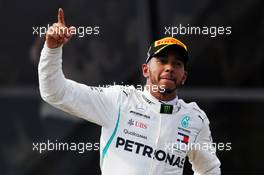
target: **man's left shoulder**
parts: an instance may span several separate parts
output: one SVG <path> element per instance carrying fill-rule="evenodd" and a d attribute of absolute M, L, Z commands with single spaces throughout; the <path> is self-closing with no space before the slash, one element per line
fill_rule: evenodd
<path fill-rule="evenodd" d="M 182 108 L 184 108 L 190 115 L 190 117 L 197 118 L 201 120 L 203 123 L 206 120 L 208 120 L 206 113 L 198 106 L 196 102 L 192 102 L 188 103 L 184 101 L 181 99 L 179 99 L 179 102 Z"/>

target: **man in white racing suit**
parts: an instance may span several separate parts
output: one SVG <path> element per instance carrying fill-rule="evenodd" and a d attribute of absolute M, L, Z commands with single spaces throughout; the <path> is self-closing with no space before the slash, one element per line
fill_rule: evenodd
<path fill-rule="evenodd" d="M 182 100 L 178 98 L 176 89 L 183 85 L 187 77 L 186 66 L 188 59 L 188 52 L 186 46 L 180 41 L 174 38 L 168 37 L 154 42 L 149 49 L 146 63 L 142 65 L 143 74 L 147 81 L 145 91 L 138 90 L 133 87 L 117 86 L 113 86 L 106 88 L 93 87 L 84 85 L 65 78 L 62 69 L 62 47 L 70 38 L 73 27 L 67 28 L 64 23 L 64 15 L 62 9 L 59 9 L 58 16 L 58 22 L 53 25 L 46 34 L 46 41 L 42 51 L 38 69 L 39 73 L 39 84 L 41 96 L 48 103 L 66 112 L 102 126 L 100 142 L 100 162 L 101 170 L 103 175 L 182 175 L 186 156 L 188 156 L 195 174 L 208 175 L 220 175 L 220 163 L 211 144 L 212 143 L 209 125 L 209 121 L 206 115 L 194 102 L 190 103 L 186 103 Z M 205 147 L 189 147 L 189 145 L 207 145 L 207 149 L 201 149 Z M 61 33 L 53 31 L 60 31 Z"/>

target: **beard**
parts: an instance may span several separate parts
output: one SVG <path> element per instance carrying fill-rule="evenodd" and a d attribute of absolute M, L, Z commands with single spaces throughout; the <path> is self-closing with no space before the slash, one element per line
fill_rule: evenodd
<path fill-rule="evenodd" d="M 167 88 L 163 88 L 163 90 L 159 92 L 165 94 L 170 94 L 175 92 L 176 90 L 176 88 L 172 89 Z"/>

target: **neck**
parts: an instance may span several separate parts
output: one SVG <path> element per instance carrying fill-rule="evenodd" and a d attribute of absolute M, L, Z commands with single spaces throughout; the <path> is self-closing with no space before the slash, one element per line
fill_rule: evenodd
<path fill-rule="evenodd" d="M 177 95 L 176 92 L 176 90 L 171 92 L 172 93 L 167 93 L 161 92 L 157 89 L 158 88 L 152 85 L 147 85 L 146 88 L 150 93 L 153 96 L 159 100 L 164 101 L 169 101 L 175 99 Z"/>

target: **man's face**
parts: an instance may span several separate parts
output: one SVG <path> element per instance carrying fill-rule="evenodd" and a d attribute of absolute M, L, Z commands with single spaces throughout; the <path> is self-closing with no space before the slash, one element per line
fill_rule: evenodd
<path fill-rule="evenodd" d="M 148 64 L 143 64 L 142 67 L 143 71 L 143 75 L 147 78 L 147 84 L 152 85 L 157 85 L 161 91 L 165 89 L 165 93 L 171 93 L 175 92 L 178 87 L 184 84 L 185 81 L 187 77 L 187 72 L 185 71 L 184 62 L 179 59 L 179 55 L 175 52 L 172 50 L 167 50 L 169 51 L 165 51 L 162 54 L 152 58 L 149 62 Z"/>

